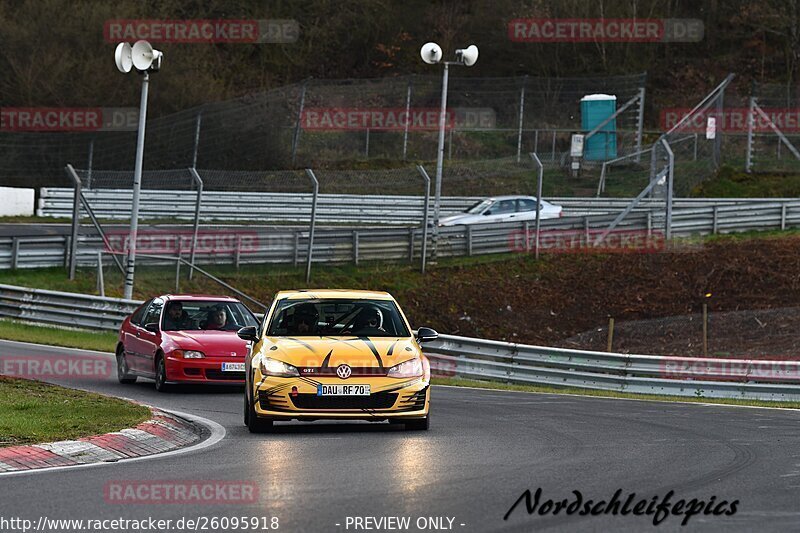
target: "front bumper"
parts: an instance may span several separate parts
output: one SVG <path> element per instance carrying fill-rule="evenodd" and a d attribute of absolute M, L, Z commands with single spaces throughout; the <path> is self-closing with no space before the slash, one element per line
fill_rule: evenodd
<path fill-rule="evenodd" d="M 169 356 L 165 360 L 167 380 L 171 382 L 218 383 L 241 384 L 245 382 L 245 371 L 222 371 L 222 363 L 239 363 L 244 364 L 244 358 L 232 357 L 223 359 L 218 357 L 198 359 L 187 359 Z"/>
<path fill-rule="evenodd" d="M 269 377 L 262 382 L 257 382 L 253 391 L 254 405 L 257 416 L 277 420 L 356 419 L 368 420 L 409 419 L 426 417 L 429 411 L 430 395 L 429 381 L 421 378 L 354 377 L 348 380 L 348 384 L 369 384 L 371 392 L 370 396 L 317 396 L 317 384 L 343 384 L 339 378 L 279 378 Z"/>

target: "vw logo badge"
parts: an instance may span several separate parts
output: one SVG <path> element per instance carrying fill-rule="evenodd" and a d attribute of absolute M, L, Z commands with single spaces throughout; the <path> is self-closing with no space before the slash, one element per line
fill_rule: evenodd
<path fill-rule="evenodd" d="M 338 377 L 342 379 L 346 379 L 350 377 L 352 372 L 351 367 L 346 364 L 342 364 L 337 367 L 336 372 Z"/>

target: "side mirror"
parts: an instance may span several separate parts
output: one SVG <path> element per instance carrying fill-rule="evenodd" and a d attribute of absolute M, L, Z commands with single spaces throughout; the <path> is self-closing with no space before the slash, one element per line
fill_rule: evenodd
<path fill-rule="evenodd" d="M 438 337 L 438 333 L 434 330 L 430 328 L 426 327 L 420 327 L 417 332 L 416 338 L 419 343 L 424 342 L 436 340 Z"/>
<path fill-rule="evenodd" d="M 247 341 L 256 342 L 259 340 L 256 327 L 254 326 L 249 326 L 241 328 L 237 331 L 237 335 L 242 339 Z"/>
<path fill-rule="evenodd" d="M 159 327 L 158 323 L 148 323 L 144 325 L 144 329 L 150 332 L 157 333 L 159 332 Z"/>

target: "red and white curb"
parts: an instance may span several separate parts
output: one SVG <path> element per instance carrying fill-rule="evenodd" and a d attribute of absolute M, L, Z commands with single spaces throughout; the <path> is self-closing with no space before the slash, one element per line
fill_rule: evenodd
<path fill-rule="evenodd" d="M 14 446 L 0 449 L 0 473 L 26 471 L 56 467 L 64 467 L 116 461 L 148 456 L 172 451 L 191 446 L 201 440 L 204 431 L 201 425 L 192 421 L 155 408 L 150 407 L 152 414 L 151 419 L 135 427 L 117 432 L 71 440 L 41 444 Z"/>

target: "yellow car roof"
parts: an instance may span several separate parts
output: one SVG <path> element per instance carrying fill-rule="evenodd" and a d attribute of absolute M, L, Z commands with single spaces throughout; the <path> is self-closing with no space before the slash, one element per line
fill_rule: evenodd
<path fill-rule="evenodd" d="M 303 289 L 299 290 L 289 290 L 277 292 L 276 299 L 315 299 L 336 298 L 359 299 L 392 300 L 394 299 L 389 293 L 382 291 L 352 290 L 345 289 Z"/>

